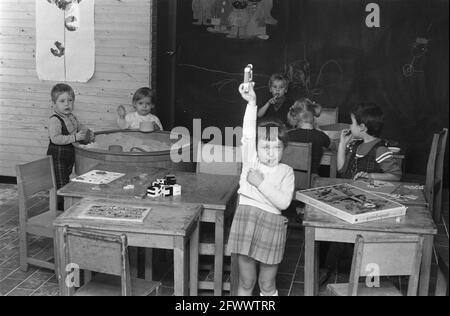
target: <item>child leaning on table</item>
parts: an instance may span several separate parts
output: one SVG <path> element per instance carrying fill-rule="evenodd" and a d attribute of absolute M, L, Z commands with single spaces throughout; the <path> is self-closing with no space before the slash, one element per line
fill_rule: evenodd
<path fill-rule="evenodd" d="M 376 104 L 370 103 L 360 105 L 354 108 L 351 112 L 351 117 L 352 123 L 349 130 L 343 130 L 341 134 L 337 157 L 337 167 L 342 177 L 355 179 L 364 178 L 374 180 L 399 181 L 401 177 L 401 170 L 399 165 L 394 158 L 393 154 L 379 137 L 384 125 L 384 116 L 382 111 Z"/>
<path fill-rule="evenodd" d="M 234 217 L 228 241 L 228 251 L 238 254 L 239 268 L 239 276 L 238 295 L 243 296 L 251 295 L 257 280 L 263 296 L 277 296 L 276 279 L 278 266 L 284 255 L 287 227 L 287 220 L 280 212 L 288 208 L 292 200 L 294 189 L 294 173 L 291 167 L 280 163 L 284 149 L 287 144 L 287 134 L 283 124 L 272 122 L 267 122 L 257 125 L 257 111 L 256 98 L 253 81 L 250 85 L 247 93 L 243 85 L 239 86 L 239 90 L 244 100 L 248 101 L 243 123 L 242 153 L 243 167 L 240 180 L 239 199 L 239 204 Z M 257 268 L 259 264 L 259 277 L 257 278 Z"/>
<path fill-rule="evenodd" d="M 53 160 L 56 182 L 58 189 L 69 183 L 69 178 L 73 168 L 75 160 L 75 155 L 73 143 L 85 140 L 88 129 L 79 122 L 76 116 L 72 113 L 74 108 L 75 95 L 73 90 L 68 84 L 56 84 L 51 91 L 52 106 L 54 113 L 49 119 L 48 124 L 49 142 L 47 154 L 52 156 Z M 58 209 L 63 209 L 62 201 L 59 197 L 58 202 Z"/>
<path fill-rule="evenodd" d="M 118 114 L 118 118 L 117 123 L 121 129 L 139 129 L 142 122 L 153 122 L 153 130 L 163 130 L 163 128 L 159 118 L 151 113 L 155 109 L 154 98 L 154 93 L 150 88 L 144 87 L 137 90 L 134 94 L 132 100 L 132 104 L 135 110 L 135 111 L 127 114 L 124 106 L 120 105 L 117 110 Z"/>

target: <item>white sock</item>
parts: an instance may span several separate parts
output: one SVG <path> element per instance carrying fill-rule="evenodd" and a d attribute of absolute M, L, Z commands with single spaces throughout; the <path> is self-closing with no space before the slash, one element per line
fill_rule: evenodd
<path fill-rule="evenodd" d="M 272 296 L 278 296 L 278 291 L 277 289 L 273 295 L 269 295 Z M 260 291 L 260 296 L 267 296 L 265 295 L 261 292 Z"/>

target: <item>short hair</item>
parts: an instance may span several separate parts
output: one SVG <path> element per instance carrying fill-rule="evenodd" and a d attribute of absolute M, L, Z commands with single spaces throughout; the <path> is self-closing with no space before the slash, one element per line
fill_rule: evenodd
<path fill-rule="evenodd" d="M 141 99 L 145 97 L 149 97 L 151 101 L 151 103 L 154 103 L 154 94 L 153 90 L 147 87 L 141 87 L 143 88 L 139 88 L 134 94 L 132 99 L 132 103 L 133 105 L 135 104 Z"/>
<path fill-rule="evenodd" d="M 320 116 L 322 109 L 321 105 L 314 102 L 307 98 L 301 98 L 295 102 L 291 107 L 288 113 L 288 117 L 289 117 L 293 120 L 301 121 L 307 123 L 314 123 L 314 118 Z"/>
<path fill-rule="evenodd" d="M 360 124 L 364 124 L 367 129 L 367 134 L 374 137 L 379 137 L 384 126 L 384 116 L 383 112 L 379 106 L 374 103 L 368 102 L 370 103 L 363 103 L 359 104 L 352 109 L 351 113 L 354 117 L 356 122 L 360 125 Z"/>
<path fill-rule="evenodd" d="M 274 81 L 280 81 L 284 82 L 286 87 L 288 87 L 290 83 L 288 77 L 280 73 L 275 73 L 277 74 L 272 74 L 269 80 L 269 88 L 271 87 Z"/>
<path fill-rule="evenodd" d="M 61 83 L 54 85 L 51 91 L 51 98 L 53 103 L 56 103 L 57 100 L 60 95 L 64 93 L 68 93 L 72 98 L 74 101 L 75 99 L 75 95 L 74 91 L 71 86 L 67 85 L 67 84 L 66 84 Z"/>
<path fill-rule="evenodd" d="M 285 125 L 281 120 L 275 118 L 273 119 L 263 119 L 258 122 L 257 127 L 256 143 L 258 144 L 258 140 L 263 138 L 268 141 L 273 141 L 278 140 L 282 142 L 285 148 L 286 146 L 287 148 L 289 140 L 288 135 L 288 131 Z M 276 133 L 273 133 L 273 130 L 276 130 Z M 263 134 L 259 132 L 264 131 Z"/>

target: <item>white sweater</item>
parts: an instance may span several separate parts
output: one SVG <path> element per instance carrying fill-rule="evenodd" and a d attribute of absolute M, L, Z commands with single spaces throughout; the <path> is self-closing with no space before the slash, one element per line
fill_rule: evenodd
<path fill-rule="evenodd" d="M 281 163 L 274 167 L 268 167 L 260 162 L 257 155 L 256 142 L 256 128 L 257 106 L 252 104 L 248 104 L 245 113 L 243 125 L 242 151 L 243 167 L 240 180 L 240 188 L 238 192 L 240 195 L 240 204 L 254 206 L 268 212 L 281 215 L 281 211 L 287 209 L 292 201 L 295 184 L 295 179 L 293 169 L 289 166 Z M 250 169 L 255 169 L 260 171 L 264 176 L 264 180 L 259 187 L 252 186 L 247 180 L 247 175 Z"/>

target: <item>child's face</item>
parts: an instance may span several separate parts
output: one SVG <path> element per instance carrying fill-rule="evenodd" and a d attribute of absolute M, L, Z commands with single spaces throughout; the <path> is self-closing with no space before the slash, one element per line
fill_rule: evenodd
<path fill-rule="evenodd" d="M 279 97 L 277 98 L 284 96 L 287 92 L 288 88 L 285 82 L 281 80 L 274 80 L 271 85 L 270 88 L 270 92 L 272 93 L 273 97 Z"/>
<path fill-rule="evenodd" d="M 149 97 L 144 97 L 140 99 L 134 104 L 134 108 L 135 107 L 137 113 L 142 116 L 144 116 L 148 115 L 151 111 L 153 107 L 153 105 L 151 102 L 151 98 Z"/>
<path fill-rule="evenodd" d="M 56 102 L 54 102 L 54 108 L 56 112 L 61 114 L 68 115 L 72 113 L 74 104 L 74 100 L 70 94 L 66 92 L 64 92 L 57 97 Z"/>
<path fill-rule="evenodd" d="M 258 139 L 257 152 L 260 162 L 267 166 L 272 167 L 278 165 L 281 160 L 284 148 L 282 141 L 278 140 L 274 141 L 263 139 Z"/>
<path fill-rule="evenodd" d="M 358 124 L 353 114 L 351 114 L 351 117 L 352 123 L 350 127 L 351 132 L 353 137 L 356 138 L 361 138 L 362 136 L 362 134 L 365 129 L 365 128 L 364 124 Z"/>

